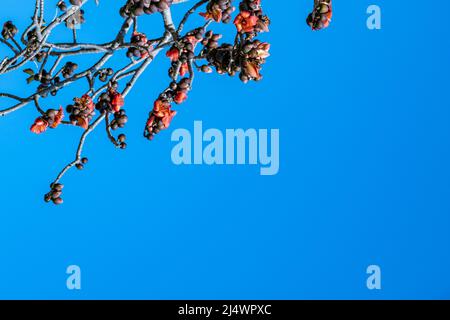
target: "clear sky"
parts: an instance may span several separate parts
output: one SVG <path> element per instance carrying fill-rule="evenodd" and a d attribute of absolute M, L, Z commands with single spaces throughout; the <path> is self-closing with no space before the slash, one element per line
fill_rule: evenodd
<path fill-rule="evenodd" d="M 311 33 L 304 21 L 313 1 L 262 1 L 272 19 L 271 32 L 260 38 L 272 43 L 271 56 L 263 70 L 264 81 L 244 85 L 236 78 L 199 74 L 188 101 L 181 108 L 170 129 L 151 142 L 142 139 L 142 129 L 155 97 L 167 86 L 168 59 L 162 56 L 148 69 L 125 102 L 130 121 L 126 129 L 129 147 L 125 152 L 114 149 L 101 129 L 90 137 L 85 150 L 90 162 L 84 172 L 71 171 L 65 179 L 65 204 L 59 208 L 44 203 L 42 198 L 54 176 L 64 164 L 71 160 L 81 132 L 79 128 L 60 128 L 37 137 L 28 130 L 37 113 L 31 106 L 0 120 L 0 298 L 115 299 L 211 299 L 388 298 L 450 298 L 450 232 L 450 114 L 448 98 L 449 50 L 449 26 L 444 14 L 450 9 L 448 1 L 439 2 L 439 19 L 423 1 L 334 1 L 334 20 L 329 30 Z M 261 176 L 256 166 L 175 166 L 171 160 L 171 132 L 178 128 L 192 129 L 197 119 L 207 128 L 280 129 L 280 172 L 274 176 Z M 121 20 L 118 10 L 122 1 L 101 0 L 98 10 L 92 1 L 86 8 L 87 24 L 79 32 L 80 41 L 104 41 L 111 39 Z M 32 13 L 32 0 L 2 0 L 1 21 L 14 19 L 22 30 Z M 0 90 L 24 95 L 31 90 L 25 85 L 25 73 L 0 78 Z M 82 291 L 71 291 L 66 288 L 66 267 L 77 264 L 82 269 Z M 371 31 L 366 28 L 366 8 L 373 3 L 382 8 L 382 30 Z M 382 271 L 382 291 L 371 291 L 366 288 L 366 267 L 379 264 Z M 85 89 L 80 85 L 44 102 L 46 108 L 64 105 Z M 160 33 L 160 16 L 143 18 L 139 29 L 154 37 Z M 235 29 L 231 26 L 220 28 L 230 40 Z M 174 8 L 176 21 L 189 3 Z M 2 107 L 9 101 L 0 100 Z"/>

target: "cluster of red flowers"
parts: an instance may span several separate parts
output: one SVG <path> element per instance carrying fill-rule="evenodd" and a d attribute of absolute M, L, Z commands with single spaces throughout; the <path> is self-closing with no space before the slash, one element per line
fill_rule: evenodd
<path fill-rule="evenodd" d="M 157 134 L 161 131 L 169 128 L 171 122 L 177 113 L 172 107 L 171 102 L 178 104 L 181 104 L 187 100 L 188 96 L 187 94 L 191 87 L 191 78 L 184 78 L 177 82 L 172 82 L 167 90 L 166 89 L 154 103 L 153 110 L 150 112 L 148 120 L 146 124 L 144 135 L 147 139 L 152 140 L 155 134 Z"/>
<path fill-rule="evenodd" d="M 192 81 L 191 77 L 183 78 L 178 82 L 176 80 L 179 76 L 183 77 L 191 72 L 189 71 L 195 57 L 195 49 L 198 43 L 202 42 L 205 32 L 205 28 L 201 27 L 188 32 L 185 36 L 180 39 L 167 51 L 166 55 L 171 61 L 171 66 L 169 70 L 169 75 L 173 80 L 169 86 L 160 96 L 155 102 L 146 124 L 144 135 L 147 139 L 152 140 L 160 131 L 168 128 L 172 120 L 177 113 L 175 110 L 172 110 L 172 103 L 181 104 L 187 100 L 188 92 L 191 88 Z"/>
<path fill-rule="evenodd" d="M 270 45 L 255 39 L 259 33 L 268 31 L 270 20 L 263 12 L 260 0 L 245 0 L 240 3 L 240 12 L 234 21 L 238 32 L 241 36 L 236 38 L 234 45 L 226 43 L 219 45 L 220 34 L 207 33 L 202 41 L 203 49 L 200 56 L 207 58 L 208 64 L 200 67 L 200 70 L 207 73 L 211 72 L 211 67 L 215 67 L 219 74 L 228 74 L 232 77 L 238 73 L 241 80 L 245 83 L 251 80 L 258 81 L 262 79 L 261 70 L 262 66 L 269 55 Z"/>
<path fill-rule="evenodd" d="M 181 104 L 187 100 L 188 96 L 187 94 L 190 89 L 191 85 L 191 79 L 189 78 L 182 78 L 177 84 L 173 83 L 171 87 L 171 94 L 173 97 L 173 101 L 177 104 Z"/>
<path fill-rule="evenodd" d="M 173 64 L 169 70 L 169 76 L 174 80 L 154 103 L 153 109 L 150 113 L 145 129 L 144 136 L 150 140 L 162 130 L 167 129 L 177 112 L 172 109 L 172 103 L 181 104 L 187 99 L 188 92 L 191 88 L 191 77 L 182 79 L 177 83 L 175 79 L 179 76 L 183 77 L 188 74 L 195 60 L 207 59 L 208 64 L 196 68 L 205 73 L 212 73 L 211 65 L 215 67 L 218 73 L 222 74 L 227 73 L 233 76 L 239 71 L 241 81 L 258 80 L 262 78 L 260 71 L 262 65 L 269 54 L 270 45 L 255 39 L 259 32 L 268 31 L 269 21 L 268 17 L 264 15 L 261 6 L 261 0 L 243 0 L 239 5 L 240 12 L 235 19 L 234 23 L 241 37 L 236 37 L 236 45 L 218 43 L 222 36 L 209 31 L 205 34 L 204 28 L 198 28 L 188 33 L 182 38 L 175 42 L 166 54 Z M 208 3 L 205 13 L 200 14 L 207 19 L 227 23 L 231 21 L 231 15 L 235 10 L 230 0 L 213 0 Z M 200 42 L 203 46 L 200 55 L 195 56 L 195 48 Z"/>
<path fill-rule="evenodd" d="M 322 0 L 317 2 L 316 2 L 312 13 L 309 14 L 307 18 L 307 23 L 311 28 L 313 30 L 320 30 L 328 27 L 331 21 L 332 15 L 332 0 Z"/>
<path fill-rule="evenodd" d="M 87 129 L 94 114 L 94 109 L 100 110 L 102 112 L 110 112 L 115 113 L 119 112 L 124 105 L 124 100 L 122 95 L 113 88 L 111 88 L 101 96 L 96 106 L 91 97 L 86 94 L 79 98 L 74 98 L 74 104 L 68 105 L 65 110 L 70 114 L 70 120 L 71 124 Z M 36 119 L 30 130 L 35 133 L 38 134 L 45 132 L 49 128 L 56 128 L 61 123 L 64 116 L 63 108 L 58 109 L 60 110 L 50 109 L 43 115 Z"/>
<path fill-rule="evenodd" d="M 182 77 L 186 75 L 189 71 L 188 61 L 192 60 L 195 56 L 194 50 L 197 45 L 203 38 L 204 32 L 205 32 L 204 28 L 199 28 L 190 32 L 180 40 L 172 46 L 166 54 L 167 57 L 169 57 L 172 63 L 172 66 L 169 70 L 169 76 L 173 78 L 176 77 L 177 73 Z"/>
<path fill-rule="evenodd" d="M 80 98 L 74 98 L 74 105 L 67 105 L 66 110 L 70 115 L 69 119 L 72 124 L 87 129 L 91 120 L 94 114 L 94 110 L 95 106 L 93 100 L 89 95 L 85 94 Z"/>
<path fill-rule="evenodd" d="M 208 3 L 206 8 L 206 12 L 199 14 L 207 19 L 211 19 L 217 22 L 230 23 L 232 18 L 231 14 L 235 11 L 235 7 L 232 4 L 232 0 L 213 0 Z"/>
<path fill-rule="evenodd" d="M 166 129 L 169 127 L 172 120 L 177 113 L 177 112 L 171 109 L 171 104 L 166 100 L 160 98 L 154 102 L 153 110 L 149 113 L 149 118 L 147 121 L 145 130 L 144 135 L 147 139 L 152 140 L 155 134 L 157 134 L 162 130 Z"/>
<path fill-rule="evenodd" d="M 124 99 L 121 93 L 117 91 L 118 83 L 113 81 L 108 84 L 108 90 L 101 94 L 95 107 L 100 113 L 107 112 L 115 113 L 119 112 L 124 105 Z"/>
<path fill-rule="evenodd" d="M 131 44 L 135 46 L 129 48 L 127 52 L 127 56 L 130 58 L 134 57 L 139 58 L 144 58 L 148 57 L 149 53 L 152 49 L 152 42 L 148 40 L 146 35 L 144 33 L 134 32 L 131 38 Z"/>
<path fill-rule="evenodd" d="M 49 128 L 55 129 L 62 121 L 64 114 L 62 107 L 61 106 L 59 110 L 51 109 L 47 110 L 47 112 L 41 116 L 37 118 L 33 124 L 30 129 L 33 133 L 40 134 L 44 132 Z"/>
<path fill-rule="evenodd" d="M 245 0 L 240 3 L 240 12 L 236 18 L 235 17 L 234 23 L 239 33 L 254 33 L 267 32 L 270 21 L 268 17 L 264 15 L 261 6 L 261 0 Z"/>
<path fill-rule="evenodd" d="M 114 113 L 118 112 L 124 105 L 124 99 L 120 92 L 114 91 L 109 91 L 110 100 L 110 104 L 111 108 Z"/>

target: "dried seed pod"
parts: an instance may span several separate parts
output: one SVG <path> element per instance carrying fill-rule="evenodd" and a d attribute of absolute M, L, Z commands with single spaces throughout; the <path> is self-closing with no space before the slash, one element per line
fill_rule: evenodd
<path fill-rule="evenodd" d="M 7 40 L 11 38 L 14 38 L 18 32 L 18 30 L 16 26 L 11 22 L 13 21 L 7 21 L 3 26 L 3 28 L 1 34 L 3 38 Z"/>
<path fill-rule="evenodd" d="M 306 22 L 310 26 L 312 30 L 320 30 L 328 27 L 331 21 L 332 15 L 332 0 L 322 0 L 315 3 L 314 7 L 313 12 L 308 15 Z"/>
<path fill-rule="evenodd" d="M 148 14 L 147 15 L 159 12 L 162 12 L 170 7 L 174 1 L 172 0 L 128 0 L 126 4 L 120 9 L 120 15 L 123 17 L 129 17 L 140 16 L 144 14 Z"/>

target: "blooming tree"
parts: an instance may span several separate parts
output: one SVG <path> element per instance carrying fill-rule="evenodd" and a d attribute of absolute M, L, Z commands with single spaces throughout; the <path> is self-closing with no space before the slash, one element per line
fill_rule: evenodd
<path fill-rule="evenodd" d="M 82 132 L 74 160 L 67 164 L 50 185 L 50 191 L 45 196 L 45 201 L 62 204 L 62 178 L 72 168 L 83 169 L 89 160 L 82 153 L 87 136 L 103 123 L 108 138 L 117 148 L 126 149 L 126 134 L 116 135 L 112 132 L 125 127 L 128 119 L 125 109 L 125 99 L 141 75 L 163 50 L 171 63 L 168 85 L 155 100 L 144 127 L 144 137 L 151 140 L 160 132 L 168 128 L 177 113 L 175 106 L 184 103 L 193 87 L 194 76 L 196 72 L 238 75 L 243 83 L 262 80 L 261 68 L 269 56 L 270 44 L 257 39 L 260 34 L 269 31 L 270 20 L 262 8 L 262 0 L 242 0 L 236 5 L 233 0 L 197 0 L 177 25 L 173 20 L 171 12 L 177 4 L 190 0 L 124 0 L 119 13 L 124 19 L 114 39 L 106 43 L 82 43 L 77 40 L 77 26 L 86 22 L 83 7 L 88 0 L 57 1 L 58 15 L 48 23 L 44 18 L 44 10 L 49 1 L 36 0 L 30 25 L 21 33 L 12 21 L 5 22 L 1 33 L 0 42 L 9 48 L 11 54 L 0 60 L 0 76 L 16 71 L 25 72 L 28 76 L 27 81 L 31 86 L 37 83 L 35 92 L 29 96 L 22 97 L 8 93 L 0 93 L 0 97 L 14 102 L 10 107 L 0 110 L 0 118 L 29 105 L 34 105 L 38 116 L 30 126 L 31 133 L 40 134 L 64 125 L 81 127 Z M 78 81 L 86 81 L 87 91 L 64 107 L 46 109 L 41 105 L 48 95 L 56 96 L 60 91 Z M 315 0 L 313 10 L 307 18 L 307 23 L 314 31 L 328 27 L 332 15 L 331 0 Z M 144 31 L 138 28 L 138 20 L 148 15 L 160 16 L 165 29 L 162 35 L 153 39 L 148 38 Z M 211 30 L 215 23 L 234 24 L 236 35 L 232 44 L 221 41 L 222 35 Z M 72 29 L 71 41 L 63 43 L 51 42 L 50 37 L 53 31 L 61 27 Z M 81 70 L 75 60 L 77 56 L 100 54 L 100 58 L 89 68 Z M 185 31 L 185 25 L 192 15 L 199 13 L 205 21 L 195 29 Z M 108 61 L 116 54 L 125 54 L 129 60 L 124 66 L 108 66 Z M 29 68 L 27 64 L 35 62 L 38 71 Z"/>

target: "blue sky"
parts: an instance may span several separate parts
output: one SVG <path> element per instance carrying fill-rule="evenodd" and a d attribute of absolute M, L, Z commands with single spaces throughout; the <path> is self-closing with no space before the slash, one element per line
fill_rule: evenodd
<path fill-rule="evenodd" d="M 0 174 L 0 298 L 112 299 L 358 299 L 449 298 L 450 240 L 450 139 L 448 91 L 449 26 L 444 18 L 425 22 L 423 2 L 409 0 L 407 8 L 401 1 L 334 1 L 334 20 L 329 30 L 311 33 L 304 22 L 312 1 L 291 1 L 290 5 L 265 0 L 265 9 L 272 19 L 271 32 L 261 38 L 273 44 L 262 82 L 244 85 L 236 78 L 198 74 L 194 89 L 169 129 L 151 143 L 142 138 L 142 129 L 154 98 L 169 84 L 166 74 L 169 62 L 162 56 L 148 69 L 125 102 L 130 121 L 126 129 L 129 147 L 124 153 L 113 148 L 102 129 L 90 136 L 85 152 L 91 161 L 84 172 L 72 171 L 65 179 L 65 204 L 59 208 L 45 204 L 41 199 L 59 169 L 72 158 L 80 133 L 79 128 L 62 128 L 37 137 L 27 130 L 36 116 L 31 106 L 0 120 L 1 169 Z M 192 129 L 195 120 L 202 120 L 204 128 L 280 129 L 280 173 L 275 176 L 261 176 L 256 166 L 174 166 L 171 161 L 171 132 L 178 128 Z M 87 23 L 79 33 L 80 41 L 102 41 L 111 39 L 122 18 L 118 17 L 119 1 L 102 1 L 98 10 L 92 2 L 87 7 Z M 2 0 L 1 21 L 15 19 L 22 30 L 32 12 L 32 1 Z M 26 95 L 25 75 L 20 73 L 0 79 L 0 90 Z M 67 291 L 65 269 L 74 263 L 82 269 L 82 291 Z M 382 268 L 382 291 L 369 291 L 366 286 L 366 267 L 375 264 Z M 373 3 L 382 8 L 382 30 L 371 31 L 366 28 L 366 8 Z M 45 108 L 64 105 L 85 88 L 80 85 L 46 101 Z M 159 17 L 144 17 L 139 28 L 150 36 L 160 33 Z M 234 28 L 218 27 L 231 40 Z M 447 13 L 450 4 L 442 1 L 438 10 Z M 174 9 L 179 20 L 185 4 Z M 57 34 L 60 40 L 69 34 Z"/>

